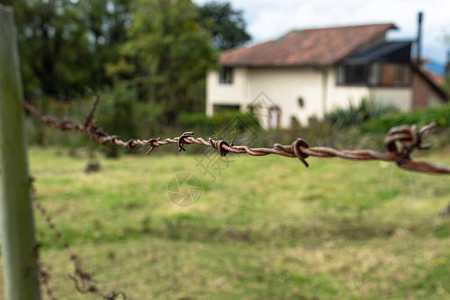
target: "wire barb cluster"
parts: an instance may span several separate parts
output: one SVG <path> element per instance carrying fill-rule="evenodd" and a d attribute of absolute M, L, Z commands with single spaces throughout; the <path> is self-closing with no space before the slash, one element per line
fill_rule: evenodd
<path fill-rule="evenodd" d="M 251 148 L 245 145 L 237 145 L 229 144 L 224 140 L 215 140 L 210 137 L 207 141 L 200 137 L 193 137 L 194 132 L 186 132 L 178 137 L 163 139 L 159 138 L 142 139 L 132 139 L 125 141 L 116 135 L 109 135 L 92 120 L 100 98 L 96 93 L 92 108 L 83 124 L 65 119 L 61 120 L 53 117 L 44 115 L 32 105 L 24 101 L 22 106 L 40 121 L 52 127 L 65 131 L 72 130 L 79 131 L 87 135 L 94 141 L 101 144 L 109 144 L 118 145 L 130 149 L 134 149 L 140 146 L 149 146 L 148 155 L 156 148 L 173 143 L 178 144 L 178 151 L 186 151 L 184 144 L 198 144 L 217 149 L 221 156 L 225 156 L 229 153 L 246 154 L 253 156 L 262 156 L 273 154 L 289 157 L 296 157 L 307 167 L 309 166 L 306 160 L 309 156 L 322 158 L 327 157 L 337 157 L 350 160 L 377 160 L 394 162 L 401 168 L 412 171 L 436 174 L 450 174 L 450 168 L 426 162 L 413 161 L 411 155 L 415 149 L 423 150 L 430 147 L 422 144 L 422 135 L 436 126 L 434 122 L 419 129 L 415 126 L 402 126 L 391 128 L 385 140 L 386 153 L 381 153 L 370 149 L 362 150 L 339 150 L 329 147 L 310 147 L 305 140 L 298 138 L 289 145 L 274 144 L 272 148 Z"/>

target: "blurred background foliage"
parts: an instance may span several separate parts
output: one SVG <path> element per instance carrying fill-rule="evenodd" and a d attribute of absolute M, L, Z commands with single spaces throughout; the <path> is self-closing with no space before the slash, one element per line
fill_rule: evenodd
<path fill-rule="evenodd" d="M 179 112 L 198 113 L 204 112 L 205 102 L 205 71 L 215 66 L 221 50 L 240 45 L 250 40 L 241 11 L 233 9 L 228 2 L 213 2 L 197 5 L 190 0 L 48 0 L 44 1 L 26 0 L 0 0 L 1 4 L 14 6 L 25 99 L 39 103 L 42 109 L 55 104 L 54 110 L 62 112 L 60 108 L 66 106 L 58 102 L 67 102 L 67 107 L 81 104 L 88 95 L 86 85 L 103 95 L 101 106 L 105 103 L 109 119 L 102 118 L 101 123 L 108 125 L 114 124 L 113 128 L 127 135 L 135 134 L 139 130 L 146 134 L 158 133 L 162 127 L 179 126 Z M 117 116 L 132 110 L 138 111 L 133 117 L 144 127 L 128 124 L 124 117 L 118 122 Z M 135 106 L 126 112 L 124 100 L 118 99 L 123 96 Z M 42 133 L 40 141 L 44 141 Z"/>
<path fill-rule="evenodd" d="M 145 89 L 140 91 L 139 98 L 145 100 L 151 96 L 156 97 L 170 86 L 193 93 L 195 89 L 185 86 L 198 82 L 205 69 L 215 64 L 217 57 L 217 50 L 238 46 L 251 39 L 246 30 L 241 11 L 234 10 L 228 2 L 213 2 L 198 6 L 188 0 L 167 1 L 163 0 L 54 0 L 39 1 L 31 0 L 0 0 L 0 4 L 13 6 L 18 32 L 18 39 L 25 91 L 27 97 L 42 95 L 53 97 L 60 100 L 69 100 L 74 97 L 85 96 L 84 86 L 88 85 L 95 90 L 114 85 L 116 80 L 130 80 L 138 87 L 151 85 Z M 196 98 L 188 93 L 187 97 Z"/>

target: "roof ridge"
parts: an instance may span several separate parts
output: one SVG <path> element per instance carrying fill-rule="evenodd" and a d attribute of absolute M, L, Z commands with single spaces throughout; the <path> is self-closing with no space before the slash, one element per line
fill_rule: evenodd
<path fill-rule="evenodd" d="M 356 24 L 340 25 L 336 26 L 316 27 L 312 27 L 304 28 L 294 29 L 288 32 L 292 32 L 307 31 L 314 30 L 333 29 L 339 29 L 344 28 L 359 27 L 376 26 L 387 25 L 392 26 L 392 29 L 397 29 L 397 27 L 394 23 L 390 22 L 386 23 L 374 23 L 360 24 Z"/>
<path fill-rule="evenodd" d="M 356 28 L 360 27 L 377 26 L 389 26 L 391 27 L 386 30 L 393 29 L 398 29 L 398 28 L 394 23 L 391 22 L 387 23 L 378 23 L 362 24 L 356 25 L 358 24 L 350 25 L 331 26 L 325 27 L 313 27 L 309 28 L 293 29 L 289 31 L 281 36 L 277 38 L 261 42 L 254 45 L 253 46 L 259 45 L 259 44 L 267 42 L 277 42 L 282 40 L 295 33 L 297 33 L 309 31 L 324 30 L 335 29 L 341 29 Z"/>

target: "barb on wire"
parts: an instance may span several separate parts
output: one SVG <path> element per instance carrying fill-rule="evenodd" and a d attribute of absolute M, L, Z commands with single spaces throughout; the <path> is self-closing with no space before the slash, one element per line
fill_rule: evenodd
<path fill-rule="evenodd" d="M 436 126 L 434 122 L 418 130 L 416 126 L 402 126 L 391 128 L 385 140 L 386 153 L 381 153 L 370 149 L 362 150 L 339 150 L 329 147 L 310 147 L 306 141 L 299 138 L 289 145 L 274 144 L 273 148 L 251 148 L 247 146 L 229 144 L 223 140 L 214 140 L 210 137 L 207 141 L 200 137 L 198 138 L 193 137 L 194 132 L 186 132 L 178 137 L 161 140 L 161 138 L 139 139 L 132 139 L 125 141 L 115 135 L 108 135 L 103 129 L 99 128 L 92 119 L 99 101 L 99 96 L 95 95 L 93 106 L 83 124 L 68 120 L 60 120 L 53 117 L 44 115 L 30 104 L 25 101 L 23 103 L 24 108 L 42 122 L 50 126 L 64 131 L 71 130 L 79 131 L 87 135 L 94 141 L 101 144 L 111 144 L 133 149 L 140 146 L 149 146 L 148 155 L 154 148 L 174 143 L 178 145 L 178 151 L 185 151 L 184 144 L 198 144 L 218 149 L 220 156 L 226 156 L 229 152 L 239 154 L 248 154 L 254 156 L 262 156 L 273 154 L 289 157 L 296 157 L 307 167 L 309 166 L 305 159 L 309 157 L 337 157 L 350 160 L 378 160 L 394 162 L 401 168 L 406 170 L 437 174 L 450 174 L 450 168 L 426 162 L 413 161 L 411 155 L 415 149 L 423 150 L 430 147 L 422 145 L 422 135 Z"/>
<path fill-rule="evenodd" d="M 44 218 L 46 222 L 51 229 L 53 231 L 62 247 L 67 251 L 74 266 L 74 274 L 69 274 L 68 278 L 74 281 L 75 287 L 76 290 L 81 293 L 95 293 L 100 297 L 107 300 L 112 300 L 121 299 L 126 300 L 126 296 L 124 292 L 120 291 L 112 291 L 105 294 L 92 282 L 92 275 L 83 270 L 80 265 L 78 256 L 73 251 L 63 237 L 62 232 L 57 229 L 53 220 L 48 212 L 37 199 L 35 189 L 33 184 L 34 178 L 30 178 L 30 197 L 37 210 Z M 49 282 L 51 278 L 47 271 L 40 260 L 39 251 L 40 244 L 35 246 L 35 255 L 37 262 L 41 281 L 45 288 L 48 296 L 52 300 L 56 300 L 56 299 L 49 285 Z"/>

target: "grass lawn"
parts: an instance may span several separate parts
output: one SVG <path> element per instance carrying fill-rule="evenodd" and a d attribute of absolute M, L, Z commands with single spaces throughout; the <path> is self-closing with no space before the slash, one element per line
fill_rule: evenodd
<path fill-rule="evenodd" d="M 400 170 L 392 164 L 380 162 L 351 162 L 338 159 L 307 159 L 311 166 L 307 169 L 298 160 L 276 156 L 256 157 L 229 155 L 230 165 L 219 173 L 212 169 L 217 178 L 214 182 L 197 164 L 196 158 L 205 158 L 187 154 L 168 156 L 127 155 L 117 160 L 100 158 L 102 171 L 86 175 L 83 170 L 88 160 L 85 156 L 69 157 L 66 150 L 30 148 L 30 170 L 35 177 L 38 198 L 54 217 L 56 224 L 87 270 L 93 273 L 96 283 L 106 291 L 114 289 L 125 291 L 129 299 L 450 299 L 450 217 L 440 217 L 439 212 L 450 200 L 450 177 L 412 173 Z M 95 296 L 76 293 L 72 282 L 65 278 L 73 269 L 68 257 L 40 215 L 36 214 L 38 240 L 42 245 L 42 261 L 51 267 L 51 284 L 58 299 L 100 299 Z M 189 208 L 177 207 L 169 201 L 167 191 L 170 180 L 179 173 L 191 173 L 200 180 L 203 191 L 197 203 Z M 441 150 L 423 158 L 450 166 L 450 151 Z M 155 151 L 175 152 L 175 147 Z"/>

